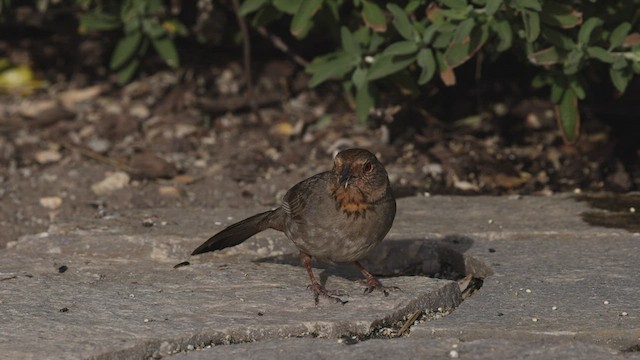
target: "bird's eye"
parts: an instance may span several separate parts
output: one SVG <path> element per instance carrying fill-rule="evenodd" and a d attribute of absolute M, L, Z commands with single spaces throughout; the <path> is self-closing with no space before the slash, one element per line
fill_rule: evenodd
<path fill-rule="evenodd" d="M 363 168 L 364 172 L 370 172 L 373 168 L 372 164 L 369 162 L 368 162 L 364 164 Z"/>

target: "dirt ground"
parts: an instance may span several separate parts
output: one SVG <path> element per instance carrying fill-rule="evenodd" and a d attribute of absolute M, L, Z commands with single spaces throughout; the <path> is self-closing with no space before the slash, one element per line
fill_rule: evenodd
<path fill-rule="evenodd" d="M 106 217 L 124 208 L 193 207 L 220 207 L 247 208 L 257 212 L 277 205 L 286 190 L 300 180 L 331 167 L 333 154 L 346 147 L 365 147 L 375 152 L 386 166 L 397 196 L 440 194 L 547 194 L 571 191 L 627 191 L 640 189 L 637 148 L 620 152 L 619 140 L 610 124 L 592 115 L 584 118 L 582 139 L 573 146 L 565 145 L 556 128 L 552 107 L 548 102 L 535 98 L 508 104 L 495 101 L 476 115 L 445 120 L 425 110 L 392 105 L 376 111 L 370 124 L 357 123 L 352 110 L 334 87 L 318 91 L 305 90 L 306 76 L 277 61 L 261 73 L 251 102 L 243 95 L 240 65 L 211 70 L 200 76 L 160 72 L 120 88 L 105 81 L 98 83 L 61 81 L 28 95 L 1 94 L 0 102 L 0 248 L 24 234 L 42 232 L 62 218 L 79 216 Z"/>

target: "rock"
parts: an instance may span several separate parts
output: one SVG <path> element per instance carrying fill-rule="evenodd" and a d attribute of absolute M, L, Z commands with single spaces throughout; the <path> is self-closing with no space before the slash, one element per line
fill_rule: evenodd
<path fill-rule="evenodd" d="M 59 151 L 49 149 L 51 150 L 47 150 L 37 151 L 34 155 L 35 160 L 40 164 L 46 164 L 55 162 L 59 161 L 62 157 L 61 153 Z"/>
<path fill-rule="evenodd" d="M 91 190 L 97 195 L 107 195 L 117 190 L 121 189 L 125 187 L 129 184 L 130 178 L 128 174 L 124 172 L 119 171 L 117 172 L 107 172 L 105 178 L 101 181 L 92 185 Z"/>
<path fill-rule="evenodd" d="M 56 196 L 51 196 L 53 197 L 44 197 L 40 198 L 39 203 L 40 201 L 40 205 L 47 209 L 52 210 L 58 209 L 62 204 L 62 200 L 60 197 Z"/>
<path fill-rule="evenodd" d="M 146 151 L 133 155 L 130 165 L 135 171 L 135 178 L 146 178 L 150 179 L 159 178 L 172 178 L 177 175 L 177 170 L 175 166 L 162 159 L 150 151 Z"/>
<path fill-rule="evenodd" d="M 88 140 L 87 145 L 91 150 L 97 153 L 102 154 L 108 152 L 111 147 L 111 143 L 107 140 L 103 138 L 95 137 L 93 137 Z"/>

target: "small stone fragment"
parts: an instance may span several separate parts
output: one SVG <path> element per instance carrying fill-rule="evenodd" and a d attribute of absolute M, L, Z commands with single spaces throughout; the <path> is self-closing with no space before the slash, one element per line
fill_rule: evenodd
<path fill-rule="evenodd" d="M 87 143 L 87 146 L 92 150 L 97 153 L 102 154 L 108 152 L 111 147 L 111 143 L 107 140 L 103 138 L 96 137 L 92 137 Z"/>
<path fill-rule="evenodd" d="M 47 209 L 52 210 L 58 209 L 62 204 L 62 200 L 60 197 L 56 196 L 51 196 L 53 197 L 46 197 L 40 198 L 40 205 Z"/>
<path fill-rule="evenodd" d="M 91 190 L 97 195 L 106 195 L 123 188 L 129 184 L 130 178 L 128 174 L 119 170 L 118 172 L 107 172 L 105 179 L 99 182 L 92 185 Z"/>
<path fill-rule="evenodd" d="M 40 164 L 46 164 L 55 162 L 59 161 L 62 157 L 61 153 L 59 151 L 55 150 L 44 150 L 36 152 L 34 156 L 36 161 Z"/>
<path fill-rule="evenodd" d="M 173 164 L 169 163 L 151 152 L 147 151 L 133 155 L 130 166 L 136 170 L 136 177 L 149 179 L 158 178 L 172 178 L 177 175 L 177 169 Z"/>
<path fill-rule="evenodd" d="M 160 194 L 160 195 L 164 196 L 173 197 L 180 197 L 180 191 L 177 187 L 171 186 L 160 186 L 158 190 Z"/>

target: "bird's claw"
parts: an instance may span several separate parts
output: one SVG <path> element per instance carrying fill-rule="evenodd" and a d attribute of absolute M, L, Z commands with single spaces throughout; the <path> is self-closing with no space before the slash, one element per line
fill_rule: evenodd
<path fill-rule="evenodd" d="M 324 287 L 317 283 L 307 286 L 313 291 L 314 295 L 315 304 L 318 305 L 320 296 L 336 303 L 339 303 L 343 305 L 348 302 L 341 299 L 337 296 L 342 296 L 346 294 L 343 291 L 337 290 L 330 291 L 325 289 Z"/>
<path fill-rule="evenodd" d="M 364 293 L 362 294 L 369 294 L 376 290 L 382 291 L 385 297 L 388 296 L 390 291 L 397 291 L 395 290 L 401 291 L 400 287 L 392 286 L 385 286 L 379 281 L 374 277 L 369 278 L 358 281 L 365 286 Z"/>

